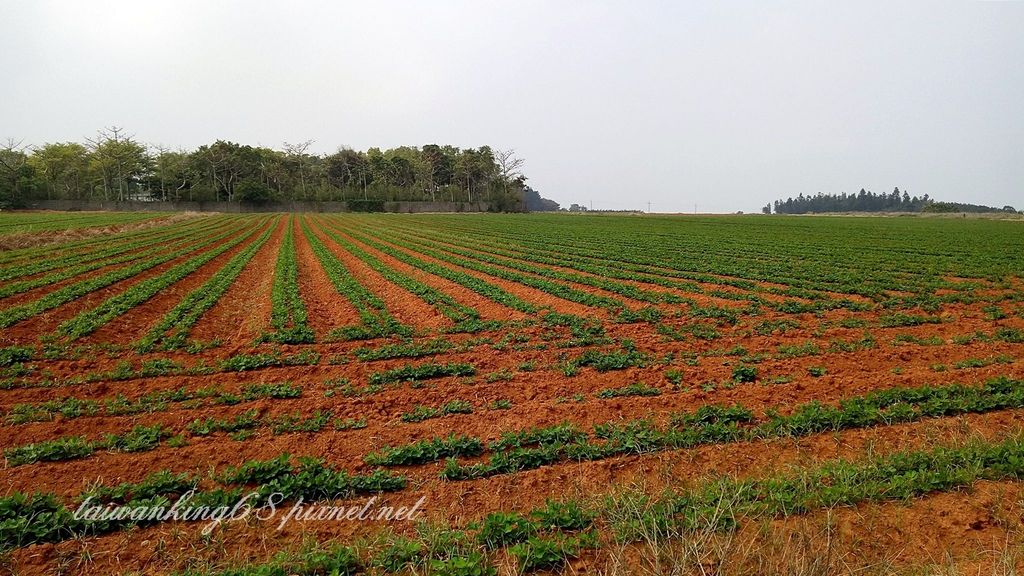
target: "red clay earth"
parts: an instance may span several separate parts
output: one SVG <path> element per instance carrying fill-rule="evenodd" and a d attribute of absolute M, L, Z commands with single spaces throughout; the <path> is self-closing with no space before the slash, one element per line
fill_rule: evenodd
<path fill-rule="evenodd" d="M 99 290 L 91 292 L 77 299 L 22 321 L 6 329 L 0 341 L 7 345 L 17 343 L 34 343 L 40 336 L 49 335 L 63 322 L 86 310 L 93 308 L 112 296 L 123 292 L 135 283 L 155 277 L 199 254 L 214 249 L 215 244 L 196 251 L 190 252 L 163 263 L 133 277 L 116 282 Z M 247 229 L 243 228 L 231 233 L 224 241 L 228 241 L 246 233 Z M 101 273 L 91 272 L 86 277 L 97 277 Z M 192 243 L 196 245 L 202 242 Z"/>
<path fill-rule="evenodd" d="M 474 309 L 480 313 L 482 319 L 506 321 L 521 320 L 526 316 L 522 313 L 508 308 L 494 302 L 452 281 L 426 273 L 362 242 L 350 235 L 333 223 L 325 223 L 332 231 L 379 260 L 385 265 L 399 273 L 403 274 L 423 283 L 450 296 L 463 305 Z"/>
<path fill-rule="evenodd" d="M 705 404 L 742 404 L 760 417 L 774 407 L 785 413 L 812 399 L 826 403 L 875 390 L 957 382 L 975 384 L 996 376 L 1024 377 L 1021 344 L 998 341 L 951 342 L 956 337 L 1003 328 L 1024 329 L 1020 316 L 991 320 L 985 303 L 942 305 L 943 323 L 880 329 L 878 320 L 892 311 L 785 314 L 766 309 L 733 325 L 704 320 L 721 334 L 713 340 L 672 341 L 645 323 L 615 324 L 604 310 L 570 302 L 535 289 L 453 265 L 387 242 L 387 231 L 358 230 L 397 250 L 487 281 L 535 305 L 599 320 L 613 340 L 630 340 L 651 358 L 649 365 L 601 373 L 587 367 L 567 378 L 560 367 L 584 348 L 555 346 L 571 337 L 566 329 L 530 325 L 474 334 L 443 334 L 450 324 L 433 307 L 389 282 L 322 232 L 331 229 L 391 267 L 446 293 L 490 319 L 530 319 L 458 285 L 401 263 L 345 233 L 347 221 L 309 215 L 308 226 L 355 278 L 384 300 L 394 318 L 420 330 L 415 342 L 445 337 L 456 349 L 438 355 L 363 362 L 350 357 L 355 349 L 393 344 L 395 339 L 334 343 L 325 337 L 335 328 L 356 324 L 359 316 L 325 275 L 296 219 L 294 231 L 301 295 L 318 343 L 283 347 L 255 341 L 269 322 L 274 265 L 288 221 L 273 220 L 274 232 L 222 299 L 199 320 L 190 337 L 224 344 L 197 352 L 135 354 L 109 345 L 129 346 L 190 290 L 196 288 L 244 245 L 227 252 L 174 286 L 84 340 L 81 355 L 31 361 L 32 370 L 0 391 L 0 411 L 7 415 L 16 404 L 72 397 L 99 400 L 184 388 L 193 391 L 212 386 L 234 393 L 246 384 L 288 381 L 303 387 L 301 399 L 245 401 L 237 405 L 170 403 L 163 410 L 127 416 L 88 416 L 0 426 L 0 444 L 7 447 L 75 435 L 91 438 L 158 423 L 188 438 L 188 445 L 128 454 L 100 451 L 83 459 L 5 467 L 0 473 L 2 492 L 53 492 L 69 503 L 92 483 L 136 482 L 161 469 L 205 475 L 228 466 L 287 453 L 322 457 L 333 466 L 360 474 L 374 470 L 361 459 L 378 448 L 456 433 L 493 441 L 503 432 L 570 422 L 586 430 L 595 424 L 647 416 L 663 424 L 672 412 L 691 411 Z M 579 463 L 569 462 L 473 481 L 444 481 L 437 476 L 444 462 L 399 468 L 410 486 L 384 499 L 409 504 L 426 495 L 428 517 L 458 527 L 496 510 L 526 511 L 552 498 L 578 497 L 589 501 L 618 490 L 641 488 L 651 494 L 720 474 L 757 478 L 839 458 L 852 459 L 980 437 L 997 440 L 1024 426 L 1024 410 L 1006 410 L 794 438 L 720 444 Z M 822 573 L 889 562 L 896 569 L 951 562 L 963 572 L 990 569 L 1006 558 L 993 553 L 999 542 L 1020 544 L 1020 510 L 1006 504 L 1022 497 L 1019 484 L 985 481 L 964 492 L 937 493 L 906 503 L 878 503 L 745 524 L 733 536 L 714 536 L 699 564 L 707 570 L 726 562 L 754 573 L 770 571 L 781 562 L 829 562 Z M 196 524 L 170 523 L 58 543 L 26 546 L 10 552 L 8 567 L 16 574 L 165 574 L 192 566 L 198 560 L 230 564 L 242 560 L 262 561 L 307 539 L 346 542 L 376 534 L 382 524 L 307 522 L 276 531 L 275 525 L 257 522 L 221 526 L 207 539 Z M 190 367 L 200 360 L 213 367 L 231 354 L 319 351 L 317 365 L 154 377 L 61 384 L 63 379 L 114 370 L 120 363 L 166 358 Z M 265 417 L 330 410 L 334 418 L 367 419 L 363 429 L 273 435 L 266 427 L 240 442 L 221 432 L 200 438 L 185 431 L 194 419 L 232 417 L 249 410 Z M 478 372 L 473 378 L 449 377 L 390 386 L 364 396 L 344 397 L 332 383 L 344 379 L 363 387 L 371 373 L 427 361 L 471 363 Z M 174 265 L 168 263 L 2 331 L 5 342 L 34 343 L 64 320 Z M 655 551 L 642 545 L 588 552 L 570 564 L 569 573 L 631 574 L 650 568 Z M 400 417 L 418 406 L 436 406 L 453 399 L 469 400 L 474 412 L 406 424 Z M 599 399 L 597 392 L 640 382 L 659 388 L 660 396 Z M 733 368 L 760 353 L 757 382 L 731 384 Z M 829 351 L 833 341 L 857 341 L 868 332 L 877 346 L 853 352 Z M 754 326 L 783 318 L 800 324 L 782 334 L 757 335 Z M 816 343 L 822 354 L 780 358 L 779 347 L 810 343 Z M 893 344 L 899 335 L 942 339 L 938 345 Z M 676 326 L 692 323 L 685 305 L 663 305 L 683 315 L 664 322 Z M 975 368 L 956 368 L 957 361 L 1002 357 L 1002 361 Z M 570 283 L 573 288 L 643 305 L 586 285 Z M 665 378 L 668 368 L 682 372 L 679 387 Z M 863 319 L 865 327 L 842 328 L 840 320 Z M 508 411 L 487 408 L 497 400 L 512 401 Z M 741 308 L 744 303 L 708 298 L 721 306 Z M 389 527 L 409 535 L 413 527 L 403 523 Z M 654 291 L 668 291 L 656 285 L 624 282 Z M 828 372 L 816 378 L 808 370 L 819 365 Z"/>
<path fill-rule="evenodd" d="M 273 282 L 275 258 L 280 248 L 287 225 L 286 219 L 280 217 L 275 223 L 272 235 L 224 295 L 200 320 L 189 333 L 190 338 L 203 342 L 222 341 L 227 349 L 233 352 L 247 347 L 267 329 L 271 311 L 270 295 Z"/>
<path fill-rule="evenodd" d="M 386 302 L 388 310 L 398 322 L 417 331 L 438 331 L 452 323 L 433 307 L 406 290 L 397 288 L 379 273 L 347 251 L 331 238 L 318 226 L 314 224 L 310 226 L 312 232 L 345 267 L 354 279 L 376 296 Z M 310 217 L 304 219 L 310 224 Z"/>

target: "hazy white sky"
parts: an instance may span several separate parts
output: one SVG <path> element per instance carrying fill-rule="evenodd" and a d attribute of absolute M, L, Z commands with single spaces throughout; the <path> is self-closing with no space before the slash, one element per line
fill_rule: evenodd
<path fill-rule="evenodd" d="M 316 151 L 433 143 L 517 149 L 533 187 L 563 204 L 592 202 L 595 208 L 637 208 L 676 211 L 751 211 L 778 197 L 803 193 L 904 189 L 942 199 L 1024 207 L 1024 3 L 868 2 L 737 2 L 457 1 L 409 2 L 44 1 L 0 0 L 0 135 L 37 143 L 83 139 L 105 125 L 123 125 L 142 142 L 192 148 L 219 138 L 274 147 L 313 138 Z"/>

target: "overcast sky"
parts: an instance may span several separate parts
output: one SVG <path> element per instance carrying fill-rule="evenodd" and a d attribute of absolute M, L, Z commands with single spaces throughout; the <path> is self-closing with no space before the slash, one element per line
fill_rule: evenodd
<path fill-rule="evenodd" d="M 315 151 L 434 143 L 516 149 L 534 188 L 563 204 L 592 202 L 595 208 L 651 208 L 662 211 L 751 211 L 778 197 L 821 192 L 891 191 L 894 186 L 940 199 L 1024 207 L 1024 3 L 864 2 L 671 2 L 469 1 L 393 2 L 46 1 L 0 0 L 0 135 L 35 143 L 82 139 L 104 126 L 121 125 L 143 142 L 190 148 L 219 139 L 270 146 L 313 139 Z"/>

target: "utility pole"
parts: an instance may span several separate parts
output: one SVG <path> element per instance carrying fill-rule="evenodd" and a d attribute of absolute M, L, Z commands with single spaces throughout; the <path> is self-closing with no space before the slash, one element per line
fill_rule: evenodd
<path fill-rule="evenodd" d="M 650 213 L 651 211 L 651 202 L 649 201 L 647 202 L 648 208 L 647 212 Z"/>

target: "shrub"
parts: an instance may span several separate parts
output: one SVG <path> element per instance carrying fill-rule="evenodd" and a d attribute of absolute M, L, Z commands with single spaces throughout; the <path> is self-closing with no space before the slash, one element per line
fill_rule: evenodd
<path fill-rule="evenodd" d="M 12 346 L 8 347 L 0 348 L 0 367 L 10 366 L 12 364 L 20 362 L 26 362 L 31 359 L 33 352 L 31 348 Z"/>
<path fill-rule="evenodd" d="M 444 458 L 456 456 L 476 456 L 482 453 L 484 449 L 483 443 L 478 439 L 465 436 L 451 435 L 445 438 L 437 438 L 419 441 L 399 447 L 386 447 L 377 452 L 370 453 L 363 459 L 367 464 L 375 466 L 390 466 L 413 465 L 436 461 Z"/>
<path fill-rule="evenodd" d="M 4 454 L 10 466 L 17 466 L 30 463 L 50 461 L 62 461 L 83 458 L 92 454 L 94 450 L 93 444 L 78 435 L 55 440 L 39 442 L 5 449 Z"/>
<path fill-rule="evenodd" d="M 756 367 L 740 365 L 733 369 L 732 377 L 734 382 L 741 383 L 745 383 L 754 382 L 758 376 L 758 372 Z"/>
<path fill-rule="evenodd" d="M 489 548 L 496 548 L 506 546 L 524 541 L 537 531 L 537 526 L 527 518 L 515 513 L 495 512 L 487 515 L 481 523 L 478 535 L 480 543 Z"/>
<path fill-rule="evenodd" d="M 573 360 L 572 365 L 576 367 L 592 367 L 600 372 L 625 369 L 636 366 L 645 366 L 649 359 L 647 355 L 635 349 L 629 342 L 621 350 L 611 351 L 588 350 Z"/>

